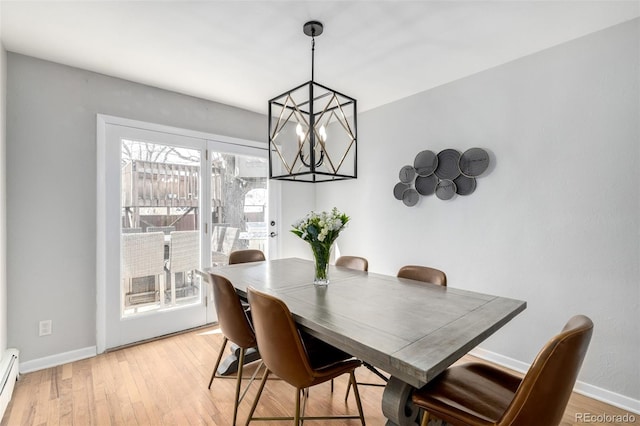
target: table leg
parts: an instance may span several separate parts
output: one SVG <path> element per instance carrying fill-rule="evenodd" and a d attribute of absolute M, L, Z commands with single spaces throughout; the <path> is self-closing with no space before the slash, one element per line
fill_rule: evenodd
<path fill-rule="evenodd" d="M 224 358 L 220 364 L 217 370 L 217 375 L 229 375 L 237 373 L 238 369 L 238 365 L 240 348 L 236 345 L 232 344 L 230 349 L 232 353 L 225 358 Z M 260 359 L 260 355 L 256 348 L 250 348 L 245 351 L 244 366 L 250 363 Z"/>
<path fill-rule="evenodd" d="M 421 423 L 422 415 L 422 410 L 415 406 L 411 400 L 411 395 L 414 389 L 412 386 L 392 376 L 388 382 L 383 394 L 382 403 L 382 409 L 383 413 L 387 419 L 385 426 L 417 426 Z M 442 420 L 431 416 L 427 426 L 451 426 Z"/>
<path fill-rule="evenodd" d="M 414 388 L 408 384 L 395 377 L 390 378 L 384 390 L 382 401 L 382 411 L 387 420 L 386 426 L 416 426 L 420 424 L 419 409 L 411 402 L 411 395 Z"/>

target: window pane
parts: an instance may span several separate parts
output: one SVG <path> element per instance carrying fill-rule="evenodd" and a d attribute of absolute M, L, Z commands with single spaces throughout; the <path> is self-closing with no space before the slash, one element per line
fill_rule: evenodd
<path fill-rule="evenodd" d="M 195 271 L 200 266 L 200 240 L 199 221 L 201 184 L 200 179 L 200 151 L 196 150 L 147 142 L 122 139 L 121 186 L 122 196 L 121 209 L 122 315 L 127 316 L 139 313 L 197 303 L 201 302 L 201 282 Z"/>
<path fill-rule="evenodd" d="M 262 250 L 267 257 L 267 199 L 268 165 L 266 159 L 244 155 L 235 154 L 213 153 L 212 158 L 212 221 L 213 225 L 212 234 L 212 262 L 213 266 L 226 264 L 231 251 L 248 248 Z"/>

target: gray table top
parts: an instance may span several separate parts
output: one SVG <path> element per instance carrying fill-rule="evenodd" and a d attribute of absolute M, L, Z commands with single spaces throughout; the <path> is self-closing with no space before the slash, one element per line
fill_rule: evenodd
<path fill-rule="evenodd" d="M 206 270 L 223 276 L 231 281 L 240 295 L 245 296 L 249 286 L 275 295 L 287 304 L 298 324 L 311 334 L 381 369 L 415 387 L 421 387 L 476 346 L 526 308 L 526 302 L 384 275 L 331 266 L 329 272 L 330 284 L 324 288 L 312 284 L 314 269 L 312 261 L 290 258 L 276 260 L 218 267 Z"/>

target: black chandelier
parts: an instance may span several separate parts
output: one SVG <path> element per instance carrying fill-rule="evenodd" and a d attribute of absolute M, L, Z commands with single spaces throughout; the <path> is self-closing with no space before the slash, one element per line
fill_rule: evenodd
<path fill-rule="evenodd" d="M 276 179 L 306 182 L 319 182 L 357 178 L 357 133 L 356 100 L 314 81 L 314 69 L 315 37 L 323 33 L 323 25 L 317 21 L 311 21 L 304 24 L 303 32 L 312 38 L 311 49 L 311 80 L 270 100 L 268 109 L 269 127 L 269 173 L 271 179 Z"/>

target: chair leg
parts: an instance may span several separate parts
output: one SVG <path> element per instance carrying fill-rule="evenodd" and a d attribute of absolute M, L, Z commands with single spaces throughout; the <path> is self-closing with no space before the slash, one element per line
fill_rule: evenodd
<path fill-rule="evenodd" d="M 249 389 L 250 386 L 253 382 L 257 376 L 264 363 L 263 364 L 262 360 L 254 372 L 249 379 L 249 382 L 240 396 L 238 402 L 240 403 L 244 398 Z"/>
<path fill-rule="evenodd" d="M 299 426 L 300 426 L 300 401 L 302 389 L 296 388 L 296 399 L 295 410 L 294 425 Z"/>
<path fill-rule="evenodd" d="M 423 418 L 422 416 L 421 426 L 427 426 L 429 421 L 429 413 L 428 411 L 424 411 Z"/>
<path fill-rule="evenodd" d="M 227 344 L 228 340 L 225 336 L 223 339 L 223 343 L 221 348 L 216 362 L 212 373 L 208 387 L 208 389 L 210 389 L 220 363 L 225 349 Z"/>
<path fill-rule="evenodd" d="M 350 371 L 350 382 L 353 387 L 354 393 L 359 414 L 360 419 L 362 424 L 362 426 L 365 426 L 365 422 L 361 401 L 357 384 L 355 377 L 354 371 Z"/>
<path fill-rule="evenodd" d="M 271 371 L 267 368 L 265 368 L 265 372 L 261 381 L 261 383 L 256 395 L 255 399 L 253 403 L 245 425 L 248 426 L 253 417 L 254 413 L 263 390 L 268 377 Z"/>
<path fill-rule="evenodd" d="M 365 362 L 362 365 L 368 369 L 386 383 L 389 379 L 385 376 L 383 374 L 370 364 L 369 364 Z M 385 386 L 385 384 L 367 383 L 359 383 L 362 385 L 376 386 L 383 387 Z M 351 384 L 349 381 L 345 397 L 345 402 L 348 398 L 351 387 Z"/>
<path fill-rule="evenodd" d="M 352 385 L 350 380 L 348 383 L 347 389 L 345 395 L 345 401 L 347 401 L 350 391 Z"/>
<path fill-rule="evenodd" d="M 240 392 L 242 380 L 243 368 L 245 352 L 245 348 L 241 348 L 239 356 L 239 363 L 238 367 L 236 389 L 235 394 L 234 405 L 234 409 L 232 425 L 235 426 L 236 424 L 237 413 L 238 409 Z"/>
<path fill-rule="evenodd" d="M 302 403 L 300 413 L 300 425 L 304 424 L 306 408 L 309 398 L 310 388 L 306 388 L 302 390 Z"/>

